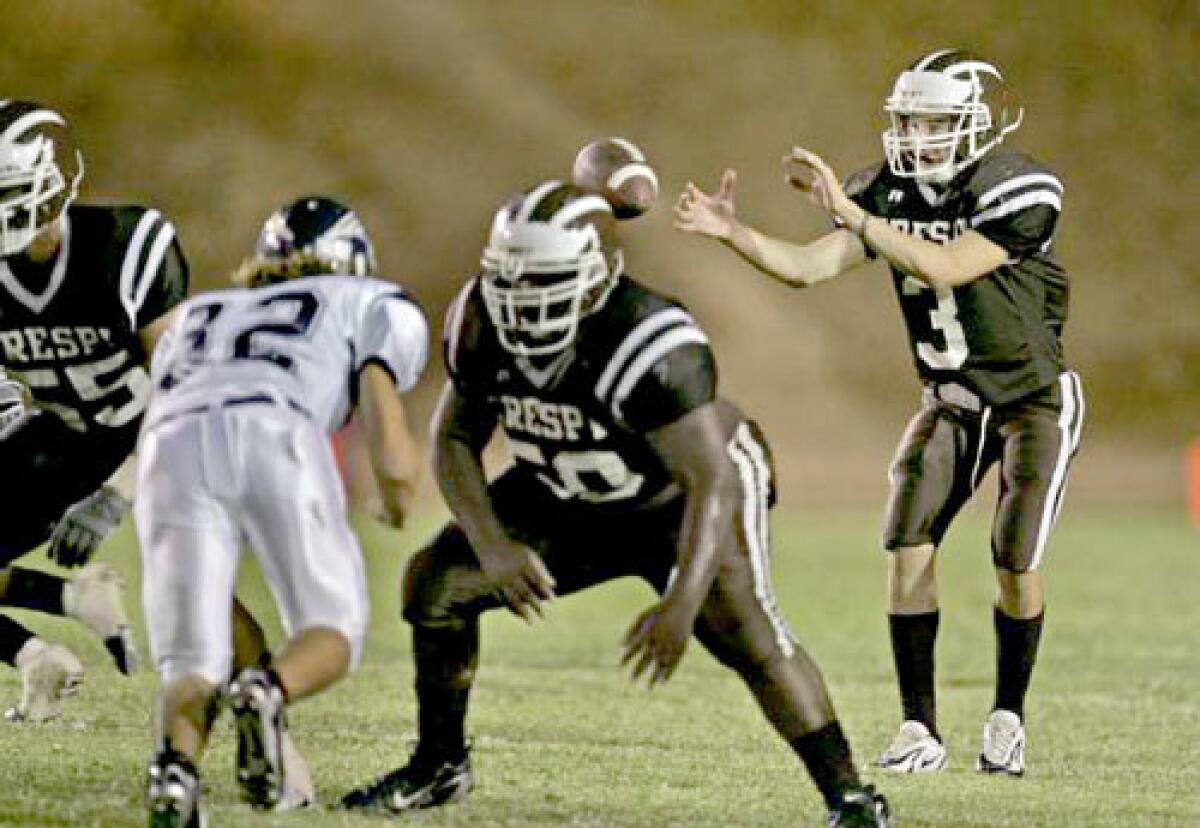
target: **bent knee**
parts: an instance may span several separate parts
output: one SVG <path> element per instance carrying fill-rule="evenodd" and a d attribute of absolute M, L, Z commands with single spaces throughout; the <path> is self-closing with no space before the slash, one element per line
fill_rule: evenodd
<path fill-rule="evenodd" d="M 466 616 L 478 613 L 471 607 L 489 594 L 478 566 L 469 566 L 456 563 L 446 564 L 431 547 L 414 554 L 405 570 L 401 588 L 401 614 L 406 621 L 415 626 L 438 627 L 458 626 Z"/>

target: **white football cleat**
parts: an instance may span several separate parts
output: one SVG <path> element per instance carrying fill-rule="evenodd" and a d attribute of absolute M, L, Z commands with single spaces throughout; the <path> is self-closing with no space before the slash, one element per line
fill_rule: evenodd
<path fill-rule="evenodd" d="M 22 697 L 17 706 L 6 711 L 6 718 L 10 721 L 44 722 L 61 716 L 61 699 L 77 693 L 84 674 L 83 665 L 71 651 L 61 645 L 51 644 L 37 638 L 30 638 L 18 653 L 15 660 L 22 679 Z"/>
<path fill-rule="evenodd" d="M 92 563 L 81 568 L 66 584 L 63 591 L 63 605 L 65 614 L 79 621 L 94 631 L 101 639 L 114 660 L 119 671 L 127 675 L 137 672 L 140 660 L 122 598 L 122 581 L 116 570 L 106 563 Z"/>
<path fill-rule="evenodd" d="M 889 746 L 875 761 L 875 766 L 893 773 L 921 774 L 938 772 L 943 769 L 947 762 L 947 752 L 943 744 L 933 736 L 925 724 L 914 720 L 908 720 L 903 722 L 897 735 Z"/>
<path fill-rule="evenodd" d="M 999 709 L 992 712 L 984 726 L 982 751 L 977 760 L 976 769 L 985 773 L 1021 777 L 1024 773 L 1025 730 L 1019 717 L 1013 711 Z"/>

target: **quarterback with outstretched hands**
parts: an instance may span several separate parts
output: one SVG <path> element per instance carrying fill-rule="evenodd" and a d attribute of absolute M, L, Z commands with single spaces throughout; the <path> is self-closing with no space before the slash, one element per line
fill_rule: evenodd
<path fill-rule="evenodd" d="M 1061 339 L 1067 313 L 1068 277 L 1053 255 L 1054 233 L 1062 206 L 1063 184 L 1053 172 L 1027 155 L 999 146 L 1023 120 L 997 66 L 969 53 L 950 48 L 925 55 L 900 74 L 884 106 L 892 125 L 882 136 L 886 160 L 859 171 L 842 183 L 822 157 L 798 146 L 784 157 L 784 180 L 810 196 L 832 219 L 835 229 L 803 245 L 771 237 L 739 221 L 735 206 L 736 173 L 726 170 L 713 194 L 688 183 L 675 205 L 677 229 L 719 240 L 756 268 L 790 287 L 806 287 L 829 280 L 879 257 L 888 263 L 922 388 L 922 406 L 907 427 L 890 470 L 891 490 L 882 542 L 889 553 L 889 626 L 905 721 L 877 762 L 880 767 L 903 774 L 939 771 L 948 761 L 935 717 L 934 648 L 939 619 L 935 570 L 936 552 L 949 525 L 993 465 L 1000 468 L 1000 490 L 990 544 L 998 588 L 993 614 L 997 645 L 997 688 L 976 765 L 982 772 L 1019 776 L 1025 771 L 1024 702 L 1039 645 L 1044 611 L 1041 565 L 1082 429 L 1084 404 L 1079 377 L 1065 365 Z"/>

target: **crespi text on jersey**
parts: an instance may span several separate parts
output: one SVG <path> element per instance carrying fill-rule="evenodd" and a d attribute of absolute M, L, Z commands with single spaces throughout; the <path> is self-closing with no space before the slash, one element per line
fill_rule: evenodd
<path fill-rule="evenodd" d="M 953 221 L 939 219 L 928 221 L 920 221 L 903 218 L 892 217 L 887 219 L 889 224 L 894 228 L 904 233 L 918 238 L 943 244 L 947 243 L 959 237 L 968 227 L 968 222 L 966 218 L 959 217 Z"/>
<path fill-rule="evenodd" d="M 549 440 L 579 441 L 586 420 L 579 408 L 568 404 L 547 402 L 534 397 L 517 397 L 502 394 L 501 398 L 504 414 L 504 427 L 506 431 L 523 433 Z"/>
<path fill-rule="evenodd" d="M 80 326 L 27 326 L 0 332 L 0 347 L 3 351 L 3 364 L 14 366 L 25 364 L 73 359 L 92 355 L 98 346 L 112 345 L 112 333 L 108 327 Z"/>

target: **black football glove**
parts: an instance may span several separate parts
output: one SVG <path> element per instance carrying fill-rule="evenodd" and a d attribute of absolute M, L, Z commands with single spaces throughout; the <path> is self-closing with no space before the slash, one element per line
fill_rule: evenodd
<path fill-rule="evenodd" d="M 105 485 L 67 509 L 55 527 L 50 539 L 48 554 L 51 559 L 66 567 L 75 567 L 86 563 L 101 544 L 116 527 L 131 507 L 131 503 L 113 487 Z"/>

